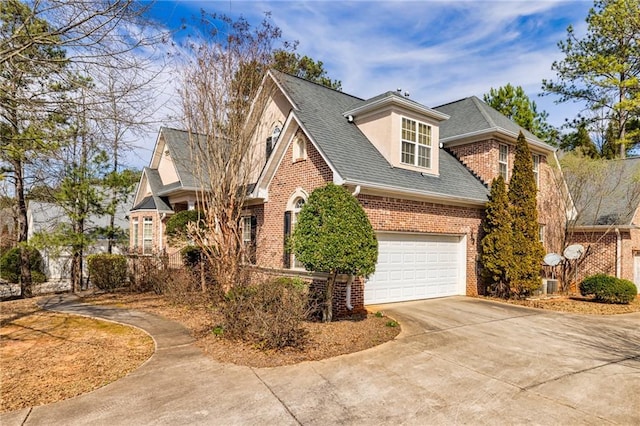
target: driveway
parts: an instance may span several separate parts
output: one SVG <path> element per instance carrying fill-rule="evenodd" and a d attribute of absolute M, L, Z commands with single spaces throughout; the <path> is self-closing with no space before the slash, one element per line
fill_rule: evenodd
<path fill-rule="evenodd" d="M 396 340 L 367 351 L 317 362 L 306 362 L 295 366 L 259 369 L 216 363 L 203 356 L 180 326 L 152 315 L 129 311 L 81 306 L 70 301 L 50 306 L 55 309 L 104 317 L 132 324 L 147 330 L 156 339 L 157 351 L 149 361 L 129 376 L 91 393 L 67 401 L 0 415 L 0 425 L 93 424 L 279 424 L 421 424 L 640 424 L 640 313 L 610 317 L 594 317 L 541 311 L 461 297 L 450 298 L 388 305 L 376 307 L 399 321 L 404 329 Z"/>

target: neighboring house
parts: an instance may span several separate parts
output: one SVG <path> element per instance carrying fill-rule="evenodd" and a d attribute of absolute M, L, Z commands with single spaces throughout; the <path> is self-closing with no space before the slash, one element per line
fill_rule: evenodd
<path fill-rule="evenodd" d="M 63 209 L 55 204 L 43 202 L 29 201 L 27 208 L 28 236 L 29 241 L 37 233 L 53 232 L 61 224 L 70 222 Z M 61 282 L 68 283 L 70 279 L 70 272 L 71 258 L 68 250 L 51 248 L 40 250 L 45 264 L 45 273 L 48 282 Z M 92 215 L 86 220 L 85 225 L 86 232 L 108 227 L 110 220 L 110 216 L 104 215 Z M 127 218 L 128 208 L 126 202 L 119 205 L 115 218 L 115 226 L 127 231 L 130 223 Z M 108 249 L 108 241 L 104 238 L 99 238 L 85 251 L 84 256 L 97 253 L 106 253 Z M 113 253 L 121 253 L 122 246 L 115 245 Z M 85 269 L 84 274 L 86 279 L 86 261 L 84 265 Z"/>
<path fill-rule="evenodd" d="M 256 169 L 253 188 L 243 216 L 244 235 L 256 245 L 256 265 L 276 270 L 303 271 L 295 256 L 285 251 L 285 241 L 295 227 L 298 213 L 313 190 L 330 182 L 345 186 L 358 198 L 369 218 L 379 240 L 379 257 L 375 273 L 364 282 L 357 280 L 348 293 L 345 285 L 338 286 L 336 310 L 342 314 L 350 304 L 357 310 L 365 304 L 393 302 L 454 295 L 476 295 L 483 291 L 479 282 L 479 253 L 482 220 L 490 182 L 501 173 L 509 180 L 513 163 L 516 137 L 523 130 L 533 154 L 535 172 L 539 187 L 538 206 L 541 226 L 540 235 L 548 251 L 559 251 L 563 233 L 564 215 L 555 205 L 559 196 L 553 176 L 556 159 L 554 149 L 474 97 L 432 108 L 421 105 L 399 92 L 390 92 L 365 100 L 272 70 L 263 83 L 273 89 L 270 101 L 262 113 L 260 130 L 254 135 L 255 154 L 260 156 L 262 167 Z M 147 251 L 168 249 L 162 231 L 166 217 L 179 210 L 195 206 L 196 196 L 193 177 L 188 168 L 188 138 L 185 132 L 161 128 L 149 168 L 145 168 L 131 214 L 131 246 Z"/>
<path fill-rule="evenodd" d="M 585 276 L 597 273 L 604 273 L 633 281 L 640 291 L 640 157 L 611 161 L 605 176 L 605 181 L 600 185 L 586 185 L 580 188 L 581 193 L 572 194 L 578 214 L 569 231 L 569 242 L 580 244 L 585 248 L 584 260 L 580 264 L 578 270 L 578 281 Z"/>

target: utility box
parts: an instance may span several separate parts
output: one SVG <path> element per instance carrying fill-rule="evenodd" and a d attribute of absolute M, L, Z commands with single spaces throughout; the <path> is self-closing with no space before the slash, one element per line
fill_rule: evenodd
<path fill-rule="evenodd" d="M 542 293 L 545 294 L 553 294 L 558 292 L 558 280 L 556 279 L 543 279 L 542 282 Z"/>

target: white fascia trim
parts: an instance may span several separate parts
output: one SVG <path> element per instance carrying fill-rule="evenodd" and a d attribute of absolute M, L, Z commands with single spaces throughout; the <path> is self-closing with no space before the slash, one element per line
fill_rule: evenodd
<path fill-rule="evenodd" d="M 160 140 L 162 133 L 162 127 L 161 127 L 157 135 L 153 150 L 152 151 L 152 156 L 148 167 L 152 169 L 154 168 L 153 166 L 154 160 L 156 157 L 156 152 L 158 151 L 158 147 L 160 142 Z M 156 170 L 159 163 L 162 154 L 161 152 L 158 158 L 158 164 L 156 164 Z"/>
<path fill-rule="evenodd" d="M 374 110 L 382 108 L 388 105 L 398 105 L 406 109 L 408 109 L 427 116 L 438 121 L 443 121 L 449 119 L 450 116 L 441 112 L 432 109 L 412 101 L 392 95 L 390 95 L 370 103 L 366 103 L 366 104 L 343 113 L 345 118 L 350 115 L 355 116 Z"/>
<path fill-rule="evenodd" d="M 146 166 L 142 171 L 141 175 L 133 200 L 133 204 L 134 206 L 138 204 L 141 200 L 141 198 L 139 201 L 139 196 L 142 185 L 143 179 L 148 179 L 146 176 Z"/>
<path fill-rule="evenodd" d="M 473 142 L 473 139 L 481 139 L 481 137 L 491 136 L 496 134 L 508 137 L 510 139 L 517 140 L 518 134 L 500 127 L 492 127 L 492 128 L 449 137 L 440 139 L 441 143 L 451 146 L 457 146 L 456 141 L 460 141 L 460 144 Z M 557 148 L 551 146 L 545 143 L 531 139 L 525 136 L 526 141 L 530 144 L 546 152 L 556 152 Z M 466 140 L 468 139 L 472 139 L 471 141 Z"/>
<path fill-rule="evenodd" d="M 389 185 L 378 184 L 374 184 L 362 181 L 352 180 L 343 180 L 343 185 L 347 185 L 360 186 L 364 189 L 370 189 L 383 191 L 393 195 L 416 197 L 423 198 L 443 204 L 450 204 L 453 202 L 459 204 L 470 206 L 485 206 L 488 200 L 480 200 L 460 197 L 450 196 L 425 191 L 404 189 Z"/>

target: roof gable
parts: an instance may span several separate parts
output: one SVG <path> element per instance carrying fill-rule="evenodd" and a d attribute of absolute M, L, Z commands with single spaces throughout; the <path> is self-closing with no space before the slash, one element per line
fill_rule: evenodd
<path fill-rule="evenodd" d="M 446 146 L 458 140 L 490 133 L 499 133 L 515 139 L 521 131 L 530 145 L 534 146 L 549 152 L 554 152 L 555 148 L 544 142 L 527 130 L 517 124 L 475 96 L 473 96 L 433 108 L 436 110 L 449 115 L 449 119 L 440 124 L 440 139 Z"/>

